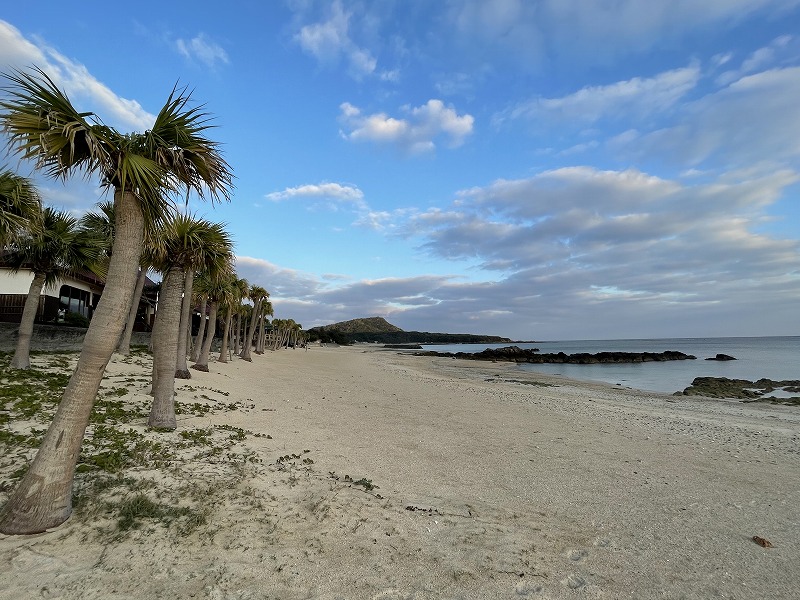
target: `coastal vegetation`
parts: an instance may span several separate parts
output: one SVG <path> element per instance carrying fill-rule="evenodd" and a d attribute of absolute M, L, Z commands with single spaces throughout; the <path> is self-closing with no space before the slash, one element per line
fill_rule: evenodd
<path fill-rule="evenodd" d="M 76 481 L 71 497 L 77 520 L 94 523 L 95 534 L 116 538 L 130 530 L 158 526 L 177 535 L 185 535 L 205 524 L 209 509 L 205 502 L 213 493 L 213 485 L 193 481 L 181 471 L 180 464 L 189 461 L 211 461 L 233 481 L 241 476 L 241 466 L 257 459 L 241 444 L 249 437 L 263 436 L 229 425 L 192 427 L 173 433 L 143 426 L 149 411 L 149 402 L 141 398 L 150 378 L 137 376 L 105 377 L 100 388 L 76 465 Z M 43 427 L 52 418 L 78 358 L 78 353 L 51 353 L 33 352 L 34 367 L 27 370 L 10 370 L 11 354 L 0 352 L 0 472 L 3 476 L 0 491 L 7 492 L 22 479 L 28 469 L 24 463 L 46 434 Z M 188 417 L 241 410 L 242 405 L 227 401 L 228 392 L 206 388 L 186 388 L 195 401 L 177 403 L 177 412 Z M 151 354 L 144 348 L 135 348 L 126 360 L 141 367 L 144 373 L 151 365 Z"/>
<path fill-rule="evenodd" d="M 179 212 L 176 200 L 191 193 L 214 202 L 231 199 L 233 174 L 215 142 L 206 136 L 211 126 L 209 115 L 191 104 L 191 95 L 184 89 L 173 88 L 149 131 L 123 134 L 105 124 L 93 113 L 79 112 L 60 88 L 39 68 L 3 74 L 8 84 L 0 101 L 0 121 L 7 132 L 10 151 L 31 162 L 47 176 L 60 181 L 78 174 L 99 176 L 102 186 L 113 193 L 113 202 L 104 202 L 80 220 L 45 206 L 31 182 L 8 171 L 0 171 L 0 239 L 7 261 L 14 269 L 31 269 L 33 278 L 14 360 L 1 365 L 7 394 L 17 394 L 1 415 L 5 426 L 36 409 L 37 418 L 51 418 L 48 428 L 26 436 L 24 442 L 39 447 L 30 465 L 17 469 L 16 487 L 0 513 L 0 533 L 33 534 L 61 524 L 73 513 L 75 474 L 95 467 L 120 471 L 130 465 L 130 456 L 156 443 L 147 460 L 169 460 L 174 445 L 152 441 L 151 436 L 165 435 L 176 427 L 176 414 L 210 410 L 207 404 L 182 405 L 174 400 L 175 377 L 190 377 L 186 361 L 194 301 L 201 301 L 200 328 L 191 354 L 198 370 L 205 370 L 215 334 L 218 307 L 225 311 L 225 327 L 220 362 L 225 362 L 232 347 L 247 361 L 254 343 L 258 352 L 300 342 L 303 338 L 300 325 L 289 319 L 269 321 L 273 313 L 266 289 L 235 277 L 231 237 L 222 225 Z M 72 364 L 68 381 L 45 379 L 50 393 L 37 400 L 19 390 L 41 376 L 34 369 L 22 385 L 4 371 L 29 368 L 30 340 L 38 298 L 44 285 L 66 275 L 91 268 L 106 284 L 89 320 L 79 356 Z M 137 361 L 130 349 L 132 327 L 148 269 L 163 273 L 153 344 L 154 355 L 147 436 L 130 429 L 117 432 L 103 450 L 86 457 L 85 451 L 110 432 L 105 423 L 111 414 L 122 420 L 137 419 L 148 406 L 123 406 L 117 398 L 127 395 L 125 386 L 102 392 L 103 375 L 115 349 Z M 170 516 L 140 498 L 130 506 Z M 12 432 L 1 442 L 20 442 Z M 209 436 L 191 433 L 190 439 L 196 442 Z M 83 440 L 88 429 L 92 439 Z"/>
<path fill-rule="evenodd" d="M 357 343 L 408 344 L 446 344 L 469 343 L 510 343 L 510 339 L 496 336 L 468 334 L 433 333 L 427 332 L 405 331 L 380 317 L 371 317 L 346 321 L 309 329 L 308 334 L 309 340 L 346 345 Z"/>
<path fill-rule="evenodd" d="M 26 369 L 30 367 L 29 353 L 35 318 L 43 288 L 53 286 L 59 278 L 66 273 L 82 270 L 92 270 L 100 274 L 104 270 L 99 261 L 104 250 L 105 240 L 94 235 L 92 231 L 80 225 L 77 219 L 65 211 L 60 211 L 44 206 L 36 218 L 37 227 L 25 229 L 9 247 L 4 257 L 13 274 L 24 268 L 30 269 L 33 275 L 22 313 L 16 349 L 10 367 L 18 369 Z"/>

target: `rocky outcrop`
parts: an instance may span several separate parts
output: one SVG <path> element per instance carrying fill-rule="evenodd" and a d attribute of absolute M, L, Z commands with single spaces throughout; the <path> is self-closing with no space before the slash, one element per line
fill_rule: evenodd
<path fill-rule="evenodd" d="M 542 364 L 591 364 L 660 362 L 678 360 L 695 360 L 695 356 L 676 351 L 652 352 L 617 352 L 583 353 L 567 354 L 562 352 L 540 354 L 537 349 L 522 349 L 516 346 L 509 346 L 504 348 L 487 349 L 477 353 L 443 353 L 431 351 L 414 353 L 421 356 L 436 356 L 472 360 L 509 361 L 521 363 Z"/>
<path fill-rule="evenodd" d="M 800 380 L 788 380 L 776 381 L 764 378 L 754 381 L 714 377 L 698 377 L 693 380 L 692 385 L 688 387 L 682 392 L 677 392 L 676 395 L 690 395 L 717 398 L 739 399 L 743 401 L 767 401 L 775 403 L 800 405 Z M 773 395 L 777 391 L 781 396 Z"/>
<path fill-rule="evenodd" d="M 734 357 L 726 354 L 719 353 L 714 357 L 707 358 L 704 360 L 711 361 L 727 361 L 738 360 Z"/>

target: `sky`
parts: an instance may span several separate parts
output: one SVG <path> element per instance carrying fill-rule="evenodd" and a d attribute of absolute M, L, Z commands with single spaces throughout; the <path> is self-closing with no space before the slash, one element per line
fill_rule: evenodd
<path fill-rule="evenodd" d="M 332 0 L 272 0 L 114 3 L 87 0 L 65 12 L 62 1 L 7 2 L 0 14 L 0 68 L 3 72 L 37 65 L 53 78 L 80 111 L 90 111 L 121 131 L 146 131 L 175 85 L 185 86 L 214 118 L 211 133 L 236 175 L 231 202 L 212 205 L 191 197 L 187 210 L 225 224 L 235 241 L 237 275 L 270 291 L 276 318 L 292 318 L 306 328 L 359 317 L 380 316 L 406 330 L 499 335 L 521 340 L 800 335 L 800 0 Z M 2 163 L 36 180 L 47 204 L 81 214 L 105 198 L 97 180 L 48 181 L 12 155 Z"/>

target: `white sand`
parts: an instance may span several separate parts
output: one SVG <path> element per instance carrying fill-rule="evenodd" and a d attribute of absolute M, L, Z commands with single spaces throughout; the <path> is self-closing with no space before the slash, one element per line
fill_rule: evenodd
<path fill-rule="evenodd" d="M 0 537 L 0 599 L 51 598 L 368 599 L 501 598 L 800 598 L 800 408 L 664 396 L 525 373 L 512 364 L 415 357 L 368 348 L 316 348 L 254 355 L 254 362 L 211 363 L 211 373 L 197 373 L 179 389 L 178 400 L 191 401 L 190 386 L 231 392 L 224 402 L 240 403 L 237 410 L 179 420 L 181 428 L 224 423 L 273 437 L 248 437 L 245 443 L 261 461 L 236 468 L 198 459 L 175 470 L 207 491 L 212 508 L 208 526 L 183 538 L 160 527 L 144 528 L 117 539 L 97 534 L 75 519 L 50 533 L 26 537 Z M 113 363 L 109 373 L 147 375 L 141 367 Z M 345 475 L 380 486 L 370 492 L 345 481 Z M 764 549 L 751 540 L 754 535 L 768 539 L 775 547 Z M 554 383 L 553 387 L 521 384 L 522 380 Z M 291 453 L 301 457 L 275 462 Z"/>

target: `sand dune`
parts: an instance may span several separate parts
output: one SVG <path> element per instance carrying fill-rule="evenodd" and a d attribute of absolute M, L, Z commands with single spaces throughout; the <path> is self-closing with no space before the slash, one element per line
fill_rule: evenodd
<path fill-rule="evenodd" d="M 209 512 L 205 525 L 189 531 L 152 524 L 116 536 L 107 515 L 75 517 L 54 532 L 28 537 L 0 537 L 0 598 L 419 599 L 448 598 L 797 598 L 800 561 L 800 409 L 789 407 L 658 395 L 525 373 L 509 364 L 485 364 L 418 357 L 367 348 L 314 348 L 307 352 L 286 350 L 217 365 L 178 386 L 178 400 L 208 402 L 228 409 L 179 419 L 180 429 L 242 428 L 251 432 L 224 456 L 195 454 L 157 469 L 138 468 L 133 476 L 158 480 L 146 493 L 178 502 L 187 489 L 204 500 Z M 113 361 L 109 379 L 146 375 L 146 366 Z M 147 402 L 144 378 L 126 400 Z M 753 535 L 770 540 L 772 549 L 755 544 Z M 130 426 L 144 432 L 144 421 Z"/>

